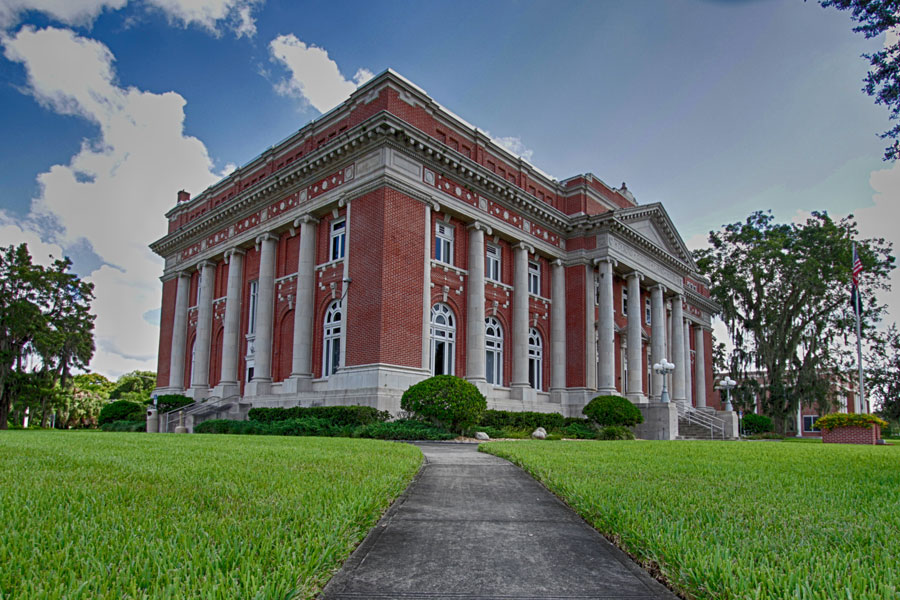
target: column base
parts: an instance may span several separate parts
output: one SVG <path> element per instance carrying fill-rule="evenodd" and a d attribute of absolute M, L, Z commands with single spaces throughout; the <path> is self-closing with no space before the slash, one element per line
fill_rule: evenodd
<path fill-rule="evenodd" d="M 602 388 L 597 391 L 597 395 L 604 395 L 621 396 L 618 390 L 613 387 L 609 388 Z"/>
<path fill-rule="evenodd" d="M 202 401 L 210 396 L 210 391 L 208 386 L 192 386 L 191 388 L 185 391 L 184 395 L 196 401 Z"/>
<path fill-rule="evenodd" d="M 241 395 L 240 394 L 240 385 L 236 382 L 221 382 L 214 387 L 210 395 L 214 397 L 223 398 L 227 398 Z"/>
<path fill-rule="evenodd" d="M 510 396 L 513 399 L 520 400 L 524 402 L 535 402 L 537 398 L 537 391 L 528 384 L 514 384 L 511 385 Z"/>
<path fill-rule="evenodd" d="M 649 398 L 642 393 L 628 393 L 624 396 L 635 405 L 643 404 L 647 404 L 650 402 Z"/>
<path fill-rule="evenodd" d="M 283 381 L 281 391 L 287 394 L 295 394 L 306 391 L 312 391 L 312 378 L 311 374 L 293 375 Z"/>
<path fill-rule="evenodd" d="M 258 396 L 267 395 L 271 392 L 272 384 L 271 379 L 255 379 L 245 384 L 245 396 Z"/>

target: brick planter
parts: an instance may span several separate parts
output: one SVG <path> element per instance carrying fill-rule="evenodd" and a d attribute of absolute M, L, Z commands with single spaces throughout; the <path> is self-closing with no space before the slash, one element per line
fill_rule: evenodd
<path fill-rule="evenodd" d="M 822 438 L 824 443 L 862 444 L 871 445 L 876 445 L 881 438 L 881 427 L 873 424 L 870 428 L 860 427 L 862 426 L 842 427 L 822 431 Z"/>

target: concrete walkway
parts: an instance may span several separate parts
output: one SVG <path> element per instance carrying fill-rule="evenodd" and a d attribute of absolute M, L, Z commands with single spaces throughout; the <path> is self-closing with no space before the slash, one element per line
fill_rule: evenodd
<path fill-rule="evenodd" d="M 418 443 L 427 460 L 418 478 L 396 502 L 322 592 L 326 600 L 359 599 L 482 599 L 486 600 L 555 599 L 676 599 L 673 595 L 526 473 L 503 459 L 478 452 L 475 444 Z"/>

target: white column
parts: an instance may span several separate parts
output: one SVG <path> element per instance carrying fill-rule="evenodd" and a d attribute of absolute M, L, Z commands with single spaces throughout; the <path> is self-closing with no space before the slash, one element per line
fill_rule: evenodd
<path fill-rule="evenodd" d="M 635 271 L 628 275 L 627 282 L 628 287 L 627 318 L 627 353 L 628 373 L 627 398 L 634 403 L 643 403 L 647 401 L 643 393 L 643 380 L 644 366 L 642 358 L 642 328 L 643 310 L 641 305 L 640 288 L 640 281 L 643 277 L 639 272 Z"/>
<path fill-rule="evenodd" d="M 801 438 L 803 437 L 802 430 L 803 421 L 802 414 L 802 404 L 798 402 L 798 406 L 796 416 L 796 432 L 795 437 Z"/>
<path fill-rule="evenodd" d="M 245 252 L 238 248 L 232 248 L 225 253 L 225 261 L 229 265 L 228 272 L 224 321 L 221 380 L 218 384 L 221 388 L 218 392 L 223 398 L 237 393 L 240 340 L 240 328 L 243 280 L 243 259 Z"/>
<path fill-rule="evenodd" d="M 552 262 L 551 271 L 551 287 L 552 301 L 551 308 L 551 393 L 556 390 L 561 391 L 566 387 L 566 361 L 565 357 L 566 345 L 566 332 L 565 269 L 561 260 L 558 259 Z"/>
<path fill-rule="evenodd" d="M 605 259 L 598 262 L 599 272 L 599 317 L 598 340 L 599 362 L 598 383 L 599 393 L 605 395 L 618 395 L 615 385 L 615 339 L 613 293 L 613 273 L 614 261 L 610 259 Z"/>
<path fill-rule="evenodd" d="M 314 308 L 316 235 L 318 220 L 308 214 L 294 221 L 294 226 L 300 228 L 300 238 L 297 277 L 295 291 L 294 326 L 292 352 L 292 366 L 290 391 L 297 391 L 301 387 L 309 387 L 312 377 L 312 356 Z"/>
<path fill-rule="evenodd" d="M 254 366 L 254 375 L 248 395 L 263 395 L 269 393 L 271 386 L 271 361 L 273 340 L 274 294 L 274 284 L 278 236 L 266 232 L 256 238 L 257 245 L 260 249 L 260 261 L 258 281 L 257 309 Z"/>
<path fill-rule="evenodd" d="M 692 388 L 692 378 L 691 349 L 690 347 L 692 330 L 690 322 L 685 320 L 683 324 L 684 361 L 685 361 L 684 373 L 685 383 L 685 402 L 687 406 L 692 406 L 692 399 L 693 395 Z"/>
<path fill-rule="evenodd" d="M 172 340 L 170 359 L 170 368 L 169 387 L 184 390 L 184 371 L 186 343 L 187 314 L 190 289 L 190 276 L 183 272 L 177 275 L 177 281 L 175 307 L 175 312 L 173 321 Z"/>
<path fill-rule="evenodd" d="M 424 251 L 423 286 L 422 340 L 422 370 L 430 371 L 430 348 L 431 344 L 430 335 L 431 293 L 431 263 L 432 241 L 433 234 L 431 218 L 432 208 L 435 212 L 439 210 L 439 206 L 436 202 L 432 204 L 425 203 Z"/>
<path fill-rule="evenodd" d="M 528 372 L 528 336 L 529 326 L 528 319 L 529 313 L 528 272 L 528 246 L 523 243 L 514 246 L 514 278 L 512 332 L 512 374 L 511 387 L 523 389 L 529 387 Z"/>
<path fill-rule="evenodd" d="M 675 367 L 672 380 L 672 396 L 674 401 L 684 404 L 686 399 L 685 390 L 685 372 L 686 372 L 684 348 L 683 305 L 683 298 L 681 294 L 677 294 L 672 298 L 671 329 L 672 333 L 671 346 L 671 360 Z"/>
<path fill-rule="evenodd" d="M 695 407 L 706 407 L 706 384 L 705 361 L 704 328 L 698 325 L 695 329 L 695 366 L 696 398 Z"/>
<path fill-rule="evenodd" d="M 665 335 L 665 310 L 663 300 L 664 286 L 658 284 L 651 289 L 651 364 L 656 364 L 665 359 L 666 340 Z M 654 371 L 651 377 L 652 386 L 650 392 L 651 397 L 653 401 L 660 401 L 662 388 L 662 376 Z"/>
<path fill-rule="evenodd" d="M 212 317 L 212 303 L 215 279 L 215 264 L 209 261 L 203 261 L 198 266 L 200 273 L 200 286 L 198 302 L 198 310 L 197 331 L 195 345 L 194 365 L 191 384 L 195 399 L 206 396 L 208 392 Z"/>
<path fill-rule="evenodd" d="M 349 274 L 349 261 L 352 247 L 351 244 L 352 224 L 351 217 L 351 204 L 349 200 L 346 200 L 345 223 L 345 241 L 343 263 L 343 269 L 341 293 L 341 312 L 342 322 L 340 334 L 340 355 L 339 370 L 347 366 L 347 361 L 346 357 L 347 351 L 348 320 L 349 288 L 351 281 Z"/>
<path fill-rule="evenodd" d="M 485 293 L 484 289 L 485 265 L 484 237 L 487 227 L 481 223 L 477 221 L 468 226 L 468 242 L 469 246 L 467 294 L 466 380 L 478 383 L 486 382 L 485 365 Z"/>
<path fill-rule="evenodd" d="M 591 262 L 585 266 L 585 292 L 584 296 L 585 308 L 585 385 L 588 390 L 593 391 L 597 390 L 597 338 L 595 298 L 595 268 Z"/>

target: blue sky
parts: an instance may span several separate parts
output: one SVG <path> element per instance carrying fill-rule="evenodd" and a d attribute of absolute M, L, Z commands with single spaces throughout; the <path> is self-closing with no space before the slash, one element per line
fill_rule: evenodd
<path fill-rule="evenodd" d="M 0 233 L 0 244 L 28 241 L 35 255 L 69 254 L 79 273 L 97 284 L 97 354 L 91 367 L 111 377 L 136 368 L 155 369 L 161 262 L 145 246 L 165 233 L 164 214 L 181 188 L 195 193 L 340 102 L 361 80 L 390 67 L 425 89 L 434 99 L 559 178 L 590 171 L 613 186 L 625 181 L 641 203 L 662 201 L 688 244 L 697 247 L 710 229 L 745 218 L 752 210 L 771 209 L 782 220 L 796 219 L 813 210 L 857 214 L 863 235 L 897 238 L 900 168 L 881 162 L 884 143 L 876 134 L 889 128 L 888 112 L 860 91 L 868 63 L 859 56 L 883 46 L 884 37 L 867 40 L 853 32 L 849 14 L 799 0 L 715 1 L 710 0 L 421 2 L 297 2 L 261 0 L 0 0 Z"/>

